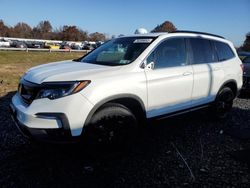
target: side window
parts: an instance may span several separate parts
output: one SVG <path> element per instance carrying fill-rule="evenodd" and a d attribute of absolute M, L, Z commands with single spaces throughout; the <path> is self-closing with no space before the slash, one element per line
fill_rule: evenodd
<path fill-rule="evenodd" d="M 208 63 L 215 62 L 217 61 L 217 57 L 213 50 L 212 45 L 210 41 L 206 39 L 196 38 L 189 38 L 190 46 L 191 46 L 192 56 L 192 64 L 203 64 Z"/>
<path fill-rule="evenodd" d="M 230 59 L 234 57 L 235 57 L 235 56 L 232 50 L 229 46 L 228 44 L 221 42 L 218 41 L 214 41 L 215 46 L 219 59 L 219 61 L 222 61 Z"/>
<path fill-rule="evenodd" d="M 154 62 L 155 64 L 155 69 L 166 68 L 168 67 L 183 66 L 187 64 L 187 56 L 185 43 L 185 39 L 183 38 L 171 38 L 173 39 L 169 39 L 163 42 L 158 46 L 156 48 L 149 56 L 147 59 L 147 63 Z"/>

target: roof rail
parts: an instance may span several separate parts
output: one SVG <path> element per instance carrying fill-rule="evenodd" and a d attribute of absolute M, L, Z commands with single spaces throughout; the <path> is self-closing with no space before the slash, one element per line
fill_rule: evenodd
<path fill-rule="evenodd" d="M 188 33 L 201 34 L 213 36 L 218 37 L 224 39 L 225 39 L 225 38 L 219 35 L 211 34 L 212 33 L 201 32 L 195 31 L 181 30 L 175 30 L 177 31 L 168 32 L 171 33 Z"/>

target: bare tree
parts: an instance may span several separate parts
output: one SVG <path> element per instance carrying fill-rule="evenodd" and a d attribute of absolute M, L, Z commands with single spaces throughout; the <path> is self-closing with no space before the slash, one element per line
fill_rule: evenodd
<path fill-rule="evenodd" d="M 61 40 L 75 41 L 79 41 L 86 40 L 87 38 L 87 32 L 84 31 L 80 29 L 76 26 L 70 26 L 66 25 L 60 30 L 62 30 L 60 35 L 61 35 Z"/>
<path fill-rule="evenodd" d="M 165 22 L 161 24 L 156 26 L 151 32 L 169 32 L 176 31 L 177 29 L 172 22 L 168 21 L 165 21 Z"/>
<path fill-rule="evenodd" d="M 46 20 L 44 21 L 39 22 L 39 23 L 36 28 L 35 26 L 33 29 L 33 37 L 36 38 L 49 39 L 51 38 L 53 34 L 52 33 L 53 28 L 50 22 Z"/>
<path fill-rule="evenodd" d="M 95 33 L 91 33 L 89 36 L 89 40 L 94 41 L 105 41 L 106 40 L 106 36 L 102 33 L 96 32 Z"/>
<path fill-rule="evenodd" d="M 32 29 L 27 23 L 20 22 L 16 24 L 13 28 L 11 27 L 6 26 L 2 19 L 1 21 L 0 19 L 0 36 L 7 37 L 28 38 L 43 39 L 56 40 L 77 41 L 93 40 L 94 41 L 105 41 L 106 39 L 106 35 L 102 33 L 96 32 L 89 35 L 87 31 L 85 31 L 80 28 L 76 26 L 64 25 L 64 26 L 54 30 L 50 22 L 46 20 L 44 21 L 39 22 L 37 26 Z"/>
<path fill-rule="evenodd" d="M 3 20 L 0 20 L 0 36 L 4 37 L 8 37 L 10 30 L 8 26 L 6 26 Z"/>
<path fill-rule="evenodd" d="M 32 28 L 27 24 L 23 22 L 21 22 L 17 23 L 11 30 L 11 33 L 12 37 L 28 38 L 31 38 L 32 34 Z"/>
<path fill-rule="evenodd" d="M 250 32 L 246 34 L 246 38 L 242 47 L 242 50 L 247 51 L 249 51 L 250 53 Z"/>

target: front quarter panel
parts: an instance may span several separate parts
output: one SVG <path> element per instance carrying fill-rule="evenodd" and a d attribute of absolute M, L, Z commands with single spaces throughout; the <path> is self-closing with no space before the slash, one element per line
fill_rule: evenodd
<path fill-rule="evenodd" d="M 143 69 L 138 68 L 138 70 L 136 71 L 121 71 L 117 72 L 117 74 L 111 76 L 107 76 L 99 78 L 94 78 L 96 79 L 90 81 L 92 82 L 80 93 L 89 100 L 94 106 L 101 102 L 106 100 L 112 98 L 112 96 L 123 96 L 127 95 L 127 96 L 131 95 L 135 96 L 140 99 L 143 103 L 146 108 L 147 104 L 147 94 L 146 81 L 145 74 L 143 70 Z"/>

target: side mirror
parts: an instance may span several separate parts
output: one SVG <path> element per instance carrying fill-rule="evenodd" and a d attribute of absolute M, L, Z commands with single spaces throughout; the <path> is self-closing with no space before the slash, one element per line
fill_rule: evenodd
<path fill-rule="evenodd" d="M 148 70 L 153 70 L 155 65 L 155 63 L 153 61 L 151 62 L 150 63 L 146 65 L 145 69 Z"/>

